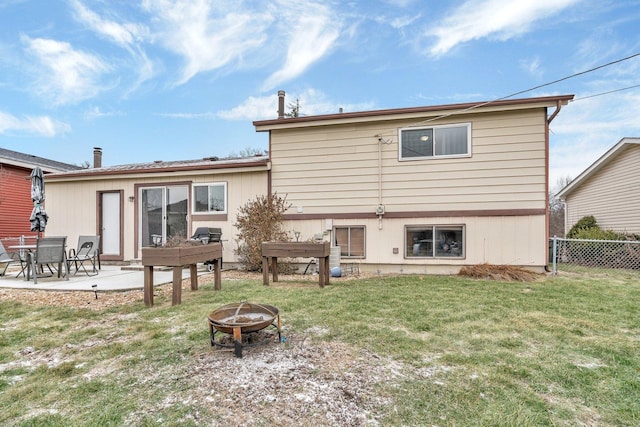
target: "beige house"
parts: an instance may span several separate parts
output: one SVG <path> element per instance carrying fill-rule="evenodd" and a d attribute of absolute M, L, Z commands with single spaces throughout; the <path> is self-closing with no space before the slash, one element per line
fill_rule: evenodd
<path fill-rule="evenodd" d="M 284 95 L 281 91 L 279 103 L 280 119 L 253 122 L 257 131 L 268 132 L 271 158 L 270 191 L 285 194 L 292 207 L 286 228 L 298 231 L 303 240 L 323 232 L 340 250 L 342 263 L 359 263 L 361 269 L 386 273 L 456 273 L 461 266 L 483 263 L 515 265 L 542 270 L 547 263 L 549 123 L 573 95 L 363 112 L 292 118 L 284 118 Z M 555 109 L 549 117 L 548 108 Z"/>
<path fill-rule="evenodd" d="M 190 235 L 198 226 L 221 227 L 223 232 L 225 265 L 237 261 L 234 222 L 239 208 L 256 196 L 277 193 L 286 197 L 292 206 L 283 225 L 293 239 L 307 240 L 320 237 L 340 247 L 341 263 L 358 265 L 361 271 L 388 273 L 456 273 L 461 266 L 482 263 L 505 264 L 543 269 L 547 263 L 547 211 L 549 123 L 574 96 L 570 95 L 288 118 L 284 118 L 284 92 L 280 92 L 278 119 L 253 122 L 258 132 L 269 132 L 269 157 L 229 160 L 209 159 L 101 167 L 101 151 L 97 150 L 97 165 L 92 169 L 48 175 L 46 209 L 51 216 L 46 235 L 67 235 L 72 243 L 82 234 L 101 234 L 103 260 L 128 262 L 140 258 L 140 247 L 152 244 L 151 235 L 161 235 L 165 240 L 175 234 Z"/>
<path fill-rule="evenodd" d="M 623 138 L 557 194 L 560 199 L 564 201 L 566 209 L 565 214 L 566 221 L 565 228 L 566 233 L 580 219 L 585 216 L 594 216 L 601 227 L 623 233 L 631 233 L 640 234 L 640 138 Z"/>
<path fill-rule="evenodd" d="M 231 261 L 236 258 L 233 253 L 235 232 L 233 225 L 237 209 L 258 194 L 267 194 L 267 171 L 271 165 L 266 155 L 246 159 L 220 160 L 216 157 L 186 161 L 158 161 L 150 163 L 101 167 L 101 150 L 94 150 L 94 168 L 46 176 L 46 208 L 50 218 L 46 231 L 47 236 L 66 235 L 69 246 L 74 247 L 79 235 L 101 235 L 101 260 L 127 262 L 141 258 L 141 247 L 153 245 L 152 235 L 159 235 L 165 242 L 173 236 L 191 237 L 197 227 L 221 227 L 224 250 L 223 259 Z"/>

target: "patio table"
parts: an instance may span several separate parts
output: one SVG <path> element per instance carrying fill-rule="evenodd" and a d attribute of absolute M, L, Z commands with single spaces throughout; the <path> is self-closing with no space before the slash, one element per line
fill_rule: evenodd
<path fill-rule="evenodd" d="M 8 246 L 9 249 L 31 252 L 37 248 L 37 245 L 33 244 L 20 244 L 16 245 Z M 16 276 L 16 278 L 20 276 L 22 274 L 24 275 L 26 280 L 27 275 L 25 271 L 25 268 L 30 268 L 28 262 L 29 261 L 24 261 L 28 264 L 26 266 L 22 267 L 22 256 L 21 259 L 21 265 L 22 269 L 21 270 Z M 26 257 L 25 256 L 25 260 L 28 258 Z"/>

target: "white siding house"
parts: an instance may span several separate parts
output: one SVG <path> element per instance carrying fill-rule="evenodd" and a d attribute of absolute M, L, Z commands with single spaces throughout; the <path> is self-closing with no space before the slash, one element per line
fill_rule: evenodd
<path fill-rule="evenodd" d="M 564 200 L 566 208 L 565 216 L 566 220 L 565 233 L 580 219 L 585 216 L 594 216 L 601 228 L 613 230 L 622 233 L 631 233 L 640 234 L 640 138 L 623 138 L 557 194 L 560 199 Z"/>

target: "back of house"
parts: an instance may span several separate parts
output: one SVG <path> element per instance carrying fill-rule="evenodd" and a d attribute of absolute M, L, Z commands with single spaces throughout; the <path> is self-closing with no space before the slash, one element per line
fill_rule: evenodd
<path fill-rule="evenodd" d="M 292 207 L 286 216 L 286 230 L 299 232 L 301 241 L 323 234 L 340 247 L 341 263 L 358 265 L 360 269 L 383 273 L 455 273 L 464 265 L 491 263 L 542 269 L 547 265 L 547 210 L 549 123 L 548 108 L 555 108 L 554 116 L 573 96 L 566 95 L 538 98 L 337 114 L 268 120 L 254 122 L 257 131 L 269 132 L 271 171 L 270 191 L 286 196 Z"/>

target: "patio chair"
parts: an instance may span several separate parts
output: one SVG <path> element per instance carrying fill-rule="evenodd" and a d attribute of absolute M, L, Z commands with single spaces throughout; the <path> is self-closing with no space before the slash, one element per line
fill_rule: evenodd
<path fill-rule="evenodd" d="M 20 262 L 24 272 L 24 261 L 20 257 L 19 253 L 16 252 L 8 253 L 0 240 L 0 276 L 4 276 L 10 264 L 16 262 Z"/>
<path fill-rule="evenodd" d="M 57 273 L 58 277 L 64 276 L 65 280 L 69 280 L 68 267 L 65 247 L 66 245 L 66 236 L 64 237 L 42 237 L 37 240 L 36 248 L 35 252 L 28 253 L 28 265 L 26 277 L 27 282 L 33 274 L 34 285 L 37 281 L 38 276 L 37 272 L 42 270 L 45 265 L 50 268 L 51 265 L 57 265 Z M 64 268 L 67 272 L 62 272 Z"/>
<path fill-rule="evenodd" d="M 68 269 L 69 271 L 72 262 L 75 268 L 75 276 L 81 267 L 88 276 L 96 275 L 101 268 L 99 252 L 99 248 L 100 236 L 79 236 L 77 249 L 71 248 L 67 258 Z M 92 268 L 92 273 L 89 272 L 85 266 L 85 262 L 90 263 Z"/>

